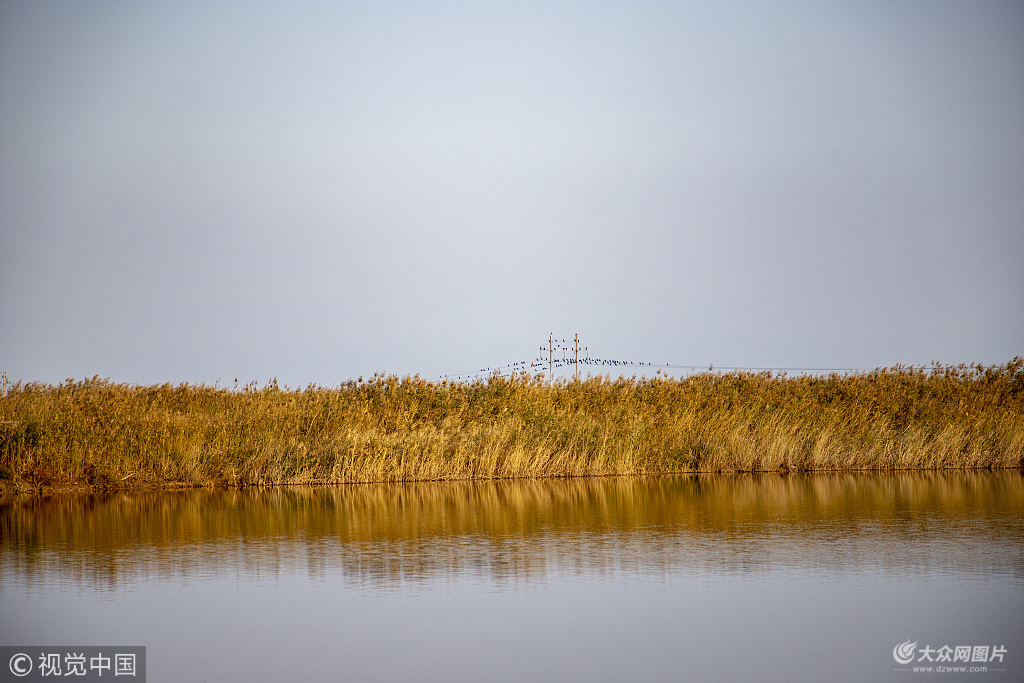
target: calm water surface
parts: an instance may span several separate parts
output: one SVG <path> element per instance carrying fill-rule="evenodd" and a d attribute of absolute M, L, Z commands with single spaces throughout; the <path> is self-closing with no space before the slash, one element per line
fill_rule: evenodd
<path fill-rule="evenodd" d="M 1024 479 L 1020 472 L 960 473 L 626 478 L 69 495 L 7 500 L 0 505 L 0 645 L 146 645 L 149 681 L 544 681 L 811 680 L 1024 681 Z M 973 674 L 914 673 L 894 660 L 893 648 L 909 640 L 921 647 L 998 646 L 1007 653 Z"/>

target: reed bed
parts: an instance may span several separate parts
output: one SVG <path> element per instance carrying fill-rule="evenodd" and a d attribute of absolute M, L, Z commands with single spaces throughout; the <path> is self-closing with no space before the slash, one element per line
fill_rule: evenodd
<path fill-rule="evenodd" d="M 8 488 L 68 486 L 119 487 L 342 483 L 652 474 L 676 472 L 817 471 L 1024 468 L 1024 359 L 995 366 L 897 367 L 844 375 L 790 377 L 768 373 L 704 373 L 680 379 L 596 377 L 551 385 L 526 376 L 496 376 L 470 383 L 428 382 L 417 377 L 377 376 L 331 388 L 288 389 L 277 384 L 228 389 L 197 385 L 134 386 L 94 378 L 55 385 L 19 383 L 6 387 L 0 399 L 0 482 Z"/>

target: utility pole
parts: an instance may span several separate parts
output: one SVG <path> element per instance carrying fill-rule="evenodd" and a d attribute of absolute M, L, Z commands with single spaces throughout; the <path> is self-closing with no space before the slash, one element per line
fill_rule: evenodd
<path fill-rule="evenodd" d="M 579 346 L 578 333 L 575 336 L 575 381 L 579 382 L 579 371 L 578 367 L 579 353 Z"/>
<path fill-rule="evenodd" d="M 553 333 L 549 333 L 549 387 L 553 387 Z"/>

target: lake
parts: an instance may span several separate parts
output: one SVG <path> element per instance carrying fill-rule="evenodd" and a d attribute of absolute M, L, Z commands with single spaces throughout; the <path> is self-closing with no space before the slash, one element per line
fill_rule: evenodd
<path fill-rule="evenodd" d="M 357 485 L 332 487 L 118 492 L 22 497 L 0 505 L 0 646 L 145 646 L 147 681 L 561 681 L 1024 680 L 1024 477 L 1020 471 L 683 476 Z M 920 666 L 964 668 L 962 673 L 914 672 Z"/>

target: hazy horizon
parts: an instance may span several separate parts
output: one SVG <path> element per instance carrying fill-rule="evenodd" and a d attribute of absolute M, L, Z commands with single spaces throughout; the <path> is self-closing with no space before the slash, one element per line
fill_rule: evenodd
<path fill-rule="evenodd" d="M 51 382 L 97 376 L 130 383 L 267 381 L 328 386 L 377 372 L 435 377 L 531 360 L 549 339 L 579 337 L 591 356 L 693 367 L 866 368 L 907 364 L 1003 363 L 1024 352 L 1024 4 L 1019 2 L 429 3 L 56 2 L 0 3 L 0 368 L 11 380 Z"/>

